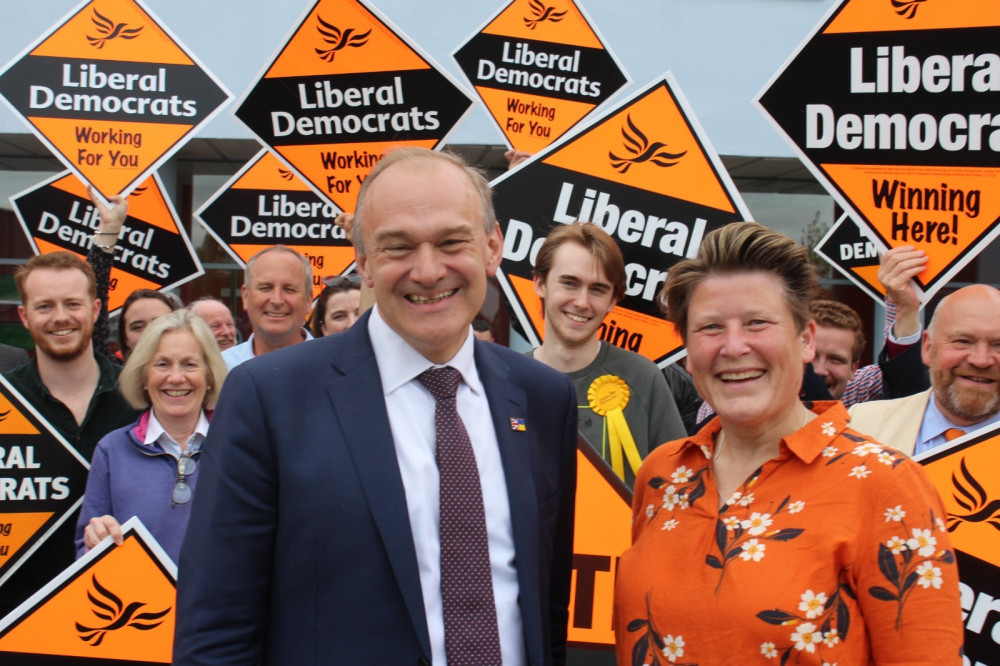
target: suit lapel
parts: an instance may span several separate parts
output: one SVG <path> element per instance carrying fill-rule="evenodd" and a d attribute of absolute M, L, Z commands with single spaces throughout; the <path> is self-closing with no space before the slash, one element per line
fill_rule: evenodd
<path fill-rule="evenodd" d="M 378 369 L 368 334 L 367 314 L 350 329 L 340 334 L 342 344 L 334 346 L 333 365 L 337 375 L 327 386 L 327 392 L 344 433 L 346 447 L 351 456 L 405 603 L 426 654 L 431 652 L 418 568 L 404 490 L 400 474 Z"/>
<path fill-rule="evenodd" d="M 537 603 L 537 595 L 525 592 L 539 589 L 539 573 L 535 565 L 539 551 L 538 500 L 532 472 L 530 449 L 533 444 L 529 422 L 527 431 L 514 431 L 510 419 L 524 417 L 527 413 L 527 401 L 523 390 L 509 382 L 509 368 L 490 348 L 491 343 L 475 342 L 475 357 L 480 380 L 483 384 L 490 407 L 505 476 L 511 518 L 520 595 L 522 616 L 530 663 L 540 663 L 541 637 L 530 629 L 542 626 L 541 610 Z"/>

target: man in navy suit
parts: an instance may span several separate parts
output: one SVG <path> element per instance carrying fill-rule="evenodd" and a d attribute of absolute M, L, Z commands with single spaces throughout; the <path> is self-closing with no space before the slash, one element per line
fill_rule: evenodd
<path fill-rule="evenodd" d="M 488 277 L 498 270 L 503 244 L 485 179 L 454 156 L 405 147 L 389 153 L 370 174 L 360 191 L 353 232 L 358 269 L 375 296 L 376 306 L 348 331 L 264 355 L 235 368 L 226 380 L 200 463 L 198 491 L 180 560 L 174 664 L 457 664 L 464 663 L 539 666 L 564 663 L 572 557 L 577 403 L 572 383 L 563 375 L 501 346 L 475 340 L 469 325 L 484 302 Z M 483 577 L 492 584 L 491 633 L 499 649 L 491 659 L 455 655 L 455 606 L 444 601 L 441 582 L 446 536 L 438 531 L 446 494 L 435 458 L 435 398 L 418 378 L 427 370 L 445 365 L 458 371 L 457 409 L 474 453 L 485 516 Z"/>

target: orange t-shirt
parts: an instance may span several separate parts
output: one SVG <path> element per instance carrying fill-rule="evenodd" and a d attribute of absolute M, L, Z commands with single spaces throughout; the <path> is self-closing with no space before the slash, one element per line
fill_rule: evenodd
<path fill-rule="evenodd" d="M 920 466 L 901 453 L 873 442 L 847 427 L 847 412 L 840 403 L 816 403 L 817 418 L 781 441 L 780 455 L 764 464 L 720 507 L 711 462 L 720 421 L 716 419 L 693 437 L 660 446 L 645 460 L 637 476 L 633 506 L 633 544 L 620 558 L 615 595 L 615 622 L 618 665 L 660 664 L 794 664 L 798 666 L 885 664 L 943 666 L 960 663 L 963 632 L 956 565 L 943 519 L 946 515 L 939 496 Z"/>

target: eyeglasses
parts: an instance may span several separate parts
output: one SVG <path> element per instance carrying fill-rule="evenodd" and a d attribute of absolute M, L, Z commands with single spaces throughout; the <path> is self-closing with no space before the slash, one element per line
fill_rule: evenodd
<path fill-rule="evenodd" d="M 193 495 L 193 491 L 189 484 L 186 482 L 186 478 L 194 474 L 197 469 L 197 461 L 189 454 L 181 455 L 177 460 L 177 476 L 172 493 L 172 501 L 174 506 L 187 503 L 191 501 Z"/>
<path fill-rule="evenodd" d="M 361 276 L 357 273 L 353 273 L 349 275 L 331 276 L 325 277 L 321 280 L 325 286 L 337 288 L 346 288 L 352 286 L 360 286 L 361 282 Z"/>

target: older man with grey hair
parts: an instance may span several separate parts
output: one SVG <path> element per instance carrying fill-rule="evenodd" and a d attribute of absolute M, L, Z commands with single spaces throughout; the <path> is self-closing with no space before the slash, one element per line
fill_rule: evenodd
<path fill-rule="evenodd" d="M 254 330 L 245 342 L 223 352 L 223 357 L 230 369 L 254 357 L 313 338 L 304 326 L 311 300 L 312 288 L 312 273 L 309 259 L 288 246 L 278 244 L 261 250 L 247 262 L 244 285 L 241 290 L 242 300 Z"/>

